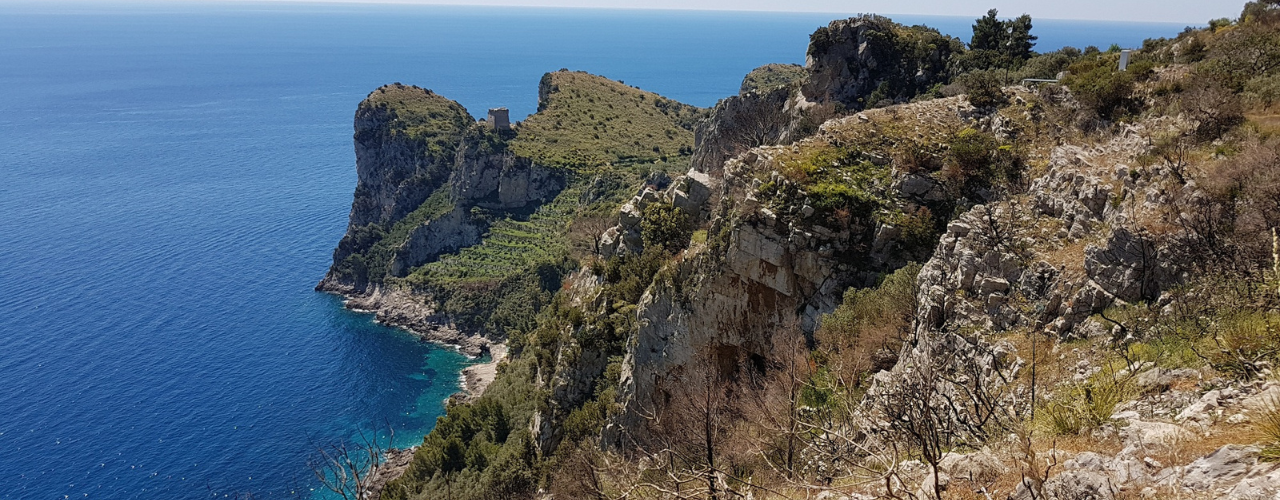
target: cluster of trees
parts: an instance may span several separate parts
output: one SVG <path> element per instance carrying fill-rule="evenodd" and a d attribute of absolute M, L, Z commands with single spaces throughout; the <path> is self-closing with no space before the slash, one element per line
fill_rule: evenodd
<path fill-rule="evenodd" d="M 959 65 L 965 70 L 1018 69 L 1034 55 L 1033 48 L 1038 37 L 1031 34 L 1033 20 L 1026 13 L 1014 19 L 1000 20 L 996 9 L 990 9 L 986 15 L 975 22 L 968 52 L 959 60 Z"/>

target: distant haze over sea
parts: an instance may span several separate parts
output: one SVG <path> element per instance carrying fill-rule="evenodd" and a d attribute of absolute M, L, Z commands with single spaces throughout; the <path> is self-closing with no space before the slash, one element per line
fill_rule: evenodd
<path fill-rule="evenodd" d="M 768 62 L 802 63 L 810 32 L 832 19 L 828 14 L 802 14 L 277 4 L 187 4 L 160 6 L 49 5 L 0 3 L 0 236 L 0 474 L 0 498 L 196 499 L 251 493 L 257 498 L 306 497 L 314 486 L 304 462 L 314 446 L 385 421 L 396 427 L 398 445 L 412 445 L 431 429 L 466 362 L 461 355 L 372 323 L 368 316 L 342 310 L 337 298 L 313 292 L 344 229 L 355 183 L 351 121 L 356 105 L 371 89 L 395 81 L 427 87 L 462 103 L 478 117 L 489 107 L 508 106 L 516 119 L 535 111 L 539 76 L 562 67 L 593 72 L 702 107 L 735 92 L 746 71 Z M 1066 45 L 1137 46 L 1147 37 L 1176 35 L 1182 25 L 1035 20 L 1042 52 Z M 898 22 L 930 24 L 967 41 L 972 18 L 896 16 Z"/>

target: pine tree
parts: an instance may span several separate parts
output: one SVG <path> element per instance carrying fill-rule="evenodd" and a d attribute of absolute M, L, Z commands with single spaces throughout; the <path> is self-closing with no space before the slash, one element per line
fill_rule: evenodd
<path fill-rule="evenodd" d="M 1027 13 L 1006 23 L 1009 28 L 1007 32 L 1008 37 L 1003 48 L 1008 57 L 1025 60 L 1032 56 L 1032 50 L 1038 37 L 1030 34 L 1032 27 L 1032 19 Z"/>
<path fill-rule="evenodd" d="M 1005 25 L 997 18 L 998 12 L 995 8 L 989 10 L 986 16 L 978 19 L 973 26 L 973 34 L 970 44 L 970 49 L 975 50 L 999 50 L 1005 38 Z"/>
<path fill-rule="evenodd" d="M 1030 33 L 1032 28 L 1032 18 L 1026 14 L 1007 21 L 1000 21 L 997 9 L 990 9 L 985 17 L 977 19 L 972 28 L 973 34 L 969 47 L 975 54 L 975 61 L 989 61 L 988 67 L 995 66 L 1008 68 L 1021 66 L 1022 62 L 1030 58 L 1036 37 Z"/>

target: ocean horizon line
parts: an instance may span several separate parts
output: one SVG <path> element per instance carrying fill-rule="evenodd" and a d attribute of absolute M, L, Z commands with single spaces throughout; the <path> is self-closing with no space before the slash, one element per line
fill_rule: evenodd
<path fill-rule="evenodd" d="M 501 0 L 482 4 L 467 4 L 449 1 L 413 0 L 0 0 L 0 7 L 9 6 L 28 7 L 34 10 L 48 10 L 50 14 L 69 14 L 55 9 L 65 7 L 105 8 L 206 7 L 247 6 L 264 7 L 288 6 L 301 7 L 397 7 L 444 8 L 468 10 L 511 9 L 534 12 L 572 11 L 577 12 L 633 12 L 658 13 L 755 14 L 788 15 L 799 17 L 819 15 L 832 15 L 834 20 L 866 14 L 873 14 L 896 19 L 975 19 L 986 13 L 981 11 L 970 14 L 931 14 L 900 12 L 811 10 L 777 9 L 730 9 L 684 8 L 672 6 L 653 7 L 631 6 L 598 6 L 588 7 L 565 5 L 532 5 L 516 3 L 506 3 Z M 1122 25 L 1197 27 L 1207 26 L 1207 19 L 1194 21 L 1128 20 L 1093 18 L 1075 18 L 1044 16 L 1032 16 L 1038 22 L 1095 23 Z M 1000 17 L 1007 20 L 1021 14 L 1007 15 Z M 96 10 L 82 14 L 103 14 Z M 29 14 L 38 14 L 43 12 L 23 11 Z"/>

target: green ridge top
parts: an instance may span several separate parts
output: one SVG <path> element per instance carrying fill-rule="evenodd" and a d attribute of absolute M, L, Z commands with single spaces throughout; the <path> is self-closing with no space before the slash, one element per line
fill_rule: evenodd
<path fill-rule="evenodd" d="M 476 121 L 461 104 L 426 89 L 415 86 L 408 86 L 397 83 L 381 87 L 370 93 L 362 106 L 387 109 L 395 114 L 393 129 L 403 132 L 411 138 L 419 138 L 435 136 L 441 134 L 452 135 L 457 134 L 471 126 Z"/>
<path fill-rule="evenodd" d="M 539 112 L 522 123 L 517 136 L 511 143 L 512 151 L 546 165 L 578 169 L 622 162 L 647 162 L 691 154 L 693 144 L 693 126 L 704 113 L 703 109 L 688 105 L 599 76 L 562 70 L 544 75 L 540 84 Z"/>

